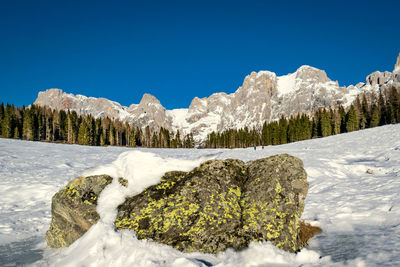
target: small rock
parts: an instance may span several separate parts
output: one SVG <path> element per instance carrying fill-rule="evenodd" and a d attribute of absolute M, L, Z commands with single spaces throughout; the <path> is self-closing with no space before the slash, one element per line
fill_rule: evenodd
<path fill-rule="evenodd" d="M 123 186 L 126 187 L 128 187 L 128 180 L 122 177 L 118 178 L 119 183 Z"/>

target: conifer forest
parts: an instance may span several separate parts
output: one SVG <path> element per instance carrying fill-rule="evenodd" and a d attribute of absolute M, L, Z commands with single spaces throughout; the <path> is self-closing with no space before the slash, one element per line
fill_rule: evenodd
<path fill-rule="evenodd" d="M 232 129 L 219 133 L 213 132 L 207 136 L 205 147 L 210 148 L 240 148 L 252 146 L 263 146 L 284 144 L 309 139 L 323 137 L 375 127 L 400 122 L 400 95 L 398 90 L 393 86 L 386 90 L 382 91 L 376 95 L 373 93 L 366 93 L 359 95 L 346 111 L 341 105 L 336 109 L 320 109 L 310 115 L 300 114 L 286 118 L 282 117 L 277 121 L 273 121 L 269 123 L 265 122 L 260 130 L 255 128 L 250 129 L 246 127 L 238 130 Z"/>
<path fill-rule="evenodd" d="M 11 138 L 35 141 L 42 141 L 95 146 L 123 146 L 134 147 L 139 146 L 153 148 L 192 148 L 194 144 L 193 138 L 190 134 L 182 137 L 179 132 L 173 134 L 163 128 L 156 132 L 148 127 L 143 130 L 142 128 L 108 118 L 95 118 L 90 115 L 79 116 L 75 111 L 53 110 L 43 107 L 32 105 L 28 108 L 22 107 L 16 107 L 12 105 L 2 103 L 0 106 L 0 136 L 6 138 Z"/>

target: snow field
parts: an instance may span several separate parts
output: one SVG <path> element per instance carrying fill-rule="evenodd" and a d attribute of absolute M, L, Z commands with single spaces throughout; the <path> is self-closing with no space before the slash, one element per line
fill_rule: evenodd
<path fill-rule="evenodd" d="M 93 147 L 42 143 L 0 139 L 0 194 L 2 198 L 0 205 L 0 265 L 12 266 L 19 262 L 40 266 L 119 266 L 128 264 L 136 266 L 261 266 L 269 265 L 310 266 L 318 265 L 341 266 L 345 265 L 354 266 L 400 265 L 400 124 L 381 127 L 345 134 L 284 145 L 261 148 L 206 150 L 184 149 L 134 149 L 111 147 Z M 278 249 L 267 242 L 253 243 L 245 250 L 238 252 L 229 250 L 216 256 L 198 253 L 182 253 L 169 247 L 146 240 L 138 240 L 132 231 L 126 230 L 116 232 L 112 225 L 116 215 L 116 206 L 123 201 L 125 195 L 138 194 L 149 185 L 157 183 L 164 172 L 171 170 L 189 170 L 210 158 L 237 158 L 247 161 L 285 152 L 303 160 L 310 185 L 302 218 L 311 223 L 322 227 L 324 232 L 311 240 L 309 246 L 297 254 L 290 254 Z M 128 188 L 121 187 L 116 179 L 102 193 L 99 199 L 98 211 L 102 219 L 68 249 L 49 249 L 43 239 L 51 220 L 51 197 L 72 179 L 81 175 L 100 174 L 106 173 L 117 178 L 124 177 L 130 182 Z"/>

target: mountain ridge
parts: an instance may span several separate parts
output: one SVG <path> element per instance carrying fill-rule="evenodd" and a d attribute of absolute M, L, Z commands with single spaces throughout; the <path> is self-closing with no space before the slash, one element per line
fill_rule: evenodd
<path fill-rule="evenodd" d="M 366 77 L 366 81 L 346 87 L 340 87 L 338 81 L 331 81 L 325 71 L 306 65 L 300 66 L 295 72 L 280 76 L 273 72 L 267 71 L 252 72 L 244 78 L 243 84 L 234 92 L 229 94 L 219 92 L 203 98 L 195 97 L 187 108 L 167 110 L 157 98 L 148 93 L 144 94 L 139 104 L 132 104 L 128 107 L 107 99 L 68 94 L 59 89 L 50 89 L 40 92 L 34 104 L 41 106 L 48 106 L 53 109 L 74 110 L 80 115 L 89 114 L 95 117 L 108 117 L 130 123 L 144 128 L 148 126 L 157 130 L 162 127 L 171 131 L 179 131 L 184 134 L 192 133 L 197 144 L 203 142 L 211 131 L 220 132 L 232 128 L 237 129 L 245 127 L 260 127 L 265 121 L 269 122 L 277 119 L 281 116 L 287 117 L 301 113 L 309 114 L 320 108 L 335 108 L 341 105 L 348 107 L 361 92 L 377 92 L 381 87 L 391 84 L 400 84 L 400 55 L 399 53 L 393 72 L 386 71 L 384 72 L 376 71 Z"/>

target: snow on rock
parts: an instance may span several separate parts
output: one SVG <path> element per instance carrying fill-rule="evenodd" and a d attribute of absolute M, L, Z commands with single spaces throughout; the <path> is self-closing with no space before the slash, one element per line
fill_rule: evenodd
<path fill-rule="evenodd" d="M 296 74 L 294 73 L 290 74 L 281 76 L 278 77 L 278 82 L 277 86 L 278 88 L 278 92 L 279 96 L 286 94 L 295 92 L 296 90 Z"/>
<path fill-rule="evenodd" d="M 256 266 L 274 265 L 287 266 L 340 266 L 344 265 L 355 266 L 400 265 L 400 136 L 400 124 L 396 124 L 323 138 L 310 140 L 284 145 L 261 148 L 233 149 L 203 150 L 187 149 L 132 149 L 116 147 L 91 147 L 0 139 L 0 193 L 2 197 L 0 204 L 0 265 L 15 265 L 19 263 L 29 263 L 36 266 L 119 266 L 125 264 L 139 266 Z M 156 183 L 165 170 L 191 168 L 208 158 L 236 158 L 247 161 L 274 155 L 279 153 L 288 153 L 303 160 L 310 185 L 302 218 L 311 223 L 322 227 L 323 233 L 310 240 L 308 247 L 297 254 L 289 254 L 278 249 L 267 242 L 253 243 L 245 250 L 238 252 L 231 250 L 215 255 L 196 253 L 182 253 L 169 247 L 145 240 L 139 240 L 128 230 L 115 232 L 112 223 L 115 216 L 115 206 L 122 200 L 120 196 L 124 194 L 136 194 L 148 185 Z M 105 189 L 100 197 L 98 211 L 101 216 L 99 223 L 68 248 L 55 250 L 47 247 L 44 240 L 44 235 L 50 224 L 50 214 L 51 197 L 77 175 L 107 173 L 115 177 L 123 176 L 130 181 L 127 190 L 114 182 Z"/>

